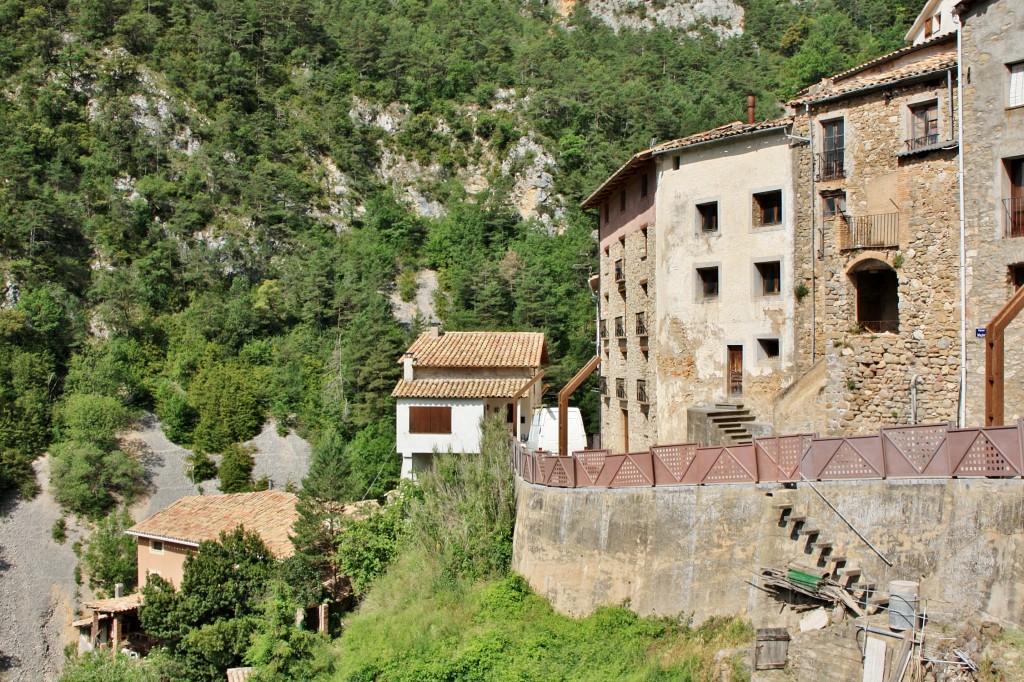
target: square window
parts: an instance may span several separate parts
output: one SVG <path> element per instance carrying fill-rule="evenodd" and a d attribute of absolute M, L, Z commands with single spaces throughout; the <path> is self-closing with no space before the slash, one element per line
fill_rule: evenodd
<path fill-rule="evenodd" d="M 846 213 L 846 196 L 844 192 L 837 193 L 823 194 L 822 199 L 823 216 L 827 219 L 833 219 L 839 215 Z"/>
<path fill-rule="evenodd" d="M 718 204 L 716 201 L 697 205 L 698 219 L 701 231 L 705 233 L 712 233 L 718 231 Z"/>
<path fill-rule="evenodd" d="M 164 542 L 156 540 L 150 540 L 150 554 L 164 554 Z"/>
<path fill-rule="evenodd" d="M 770 262 L 756 263 L 755 266 L 761 281 L 761 291 L 762 295 L 776 295 L 780 293 L 781 289 L 781 264 L 777 261 Z"/>
<path fill-rule="evenodd" d="M 1010 85 L 1008 105 L 1010 107 L 1024 106 L 1024 62 L 1017 62 L 1019 63 L 1009 65 Z"/>
<path fill-rule="evenodd" d="M 710 298 L 717 297 L 719 293 L 719 271 L 718 267 L 707 267 L 705 268 L 697 268 L 697 274 L 700 285 L 701 294 L 703 298 Z"/>
<path fill-rule="evenodd" d="M 645 175 L 641 176 L 641 197 L 646 197 L 648 194 L 648 184 L 649 182 L 648 177 L 645 173 Z"/>
<path fill-rule="evenodd" d="M 768 192 L 753 194 L 753 222 L 755 226 L 779 225 L 782 221 L 782 190 Z"/>
<path fill-rule="evenodd" d="M 620 193 L 619 202 L 620 206 L 619 207 L 620 213 L 624 213 L 626 210 L 626 191 L 622 190 Z"/>
<path fill-rule="evenodd" d="M 938 104 L 935 100 L 921 105 L 917 105 L 910 108 L 911 119 L 910 124 L 910 138 L 907 143 L 910 150 L 916 149 L 937 143 L 939 136 Z"/>
<path fill-rule="evenodd" d="M 761 358 L 766 360 L 777 359 L 780 355 L 780 344 L 779 339 L 776 338 L 766 339 L 758 339 L 759 353 L 760 351 Z"/>

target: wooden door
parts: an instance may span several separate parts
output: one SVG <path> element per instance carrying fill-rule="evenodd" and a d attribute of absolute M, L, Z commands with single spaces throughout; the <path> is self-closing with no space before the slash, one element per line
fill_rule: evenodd
<path fill-rule="evenodd" d="M 743 369 L 743 357 L 742 346 L 728 346 L 728 358 L 727 362 L 728 370 L 728 391 L 730 396 L 737 396 L 742 395 L 743 389 L 742 385 Z"/>

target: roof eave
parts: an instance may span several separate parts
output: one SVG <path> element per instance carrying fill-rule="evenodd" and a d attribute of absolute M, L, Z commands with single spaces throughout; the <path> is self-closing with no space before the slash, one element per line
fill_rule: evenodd
<path fill-rule="evenodd" d="M 858 89 L 819 98 L 803 98 L 792 100 L 791 103 L 811 105 L 819 105 L 890 88 L 897 85 L 907 85 L 926 80 L 948 71 L 956 70 L 957 66 L 953 63 L 938 69 L 919 74 L 868 86 Z"/>
<path fill-rule="evenodd" d="M 632 175 L 632 171 L 638 168 L 651 158 L 652 154 L 651 150 L 647 149 L 634 155 L 586 198 L 580 205 L 583 210 L 596 208 L 600 205 L 601 201 L 625 180 Z"/>
<path fill-rule="evenodd" d="M 683 144 L 673 147 L 669 147 L 653 152 L 654 157 L 662 155 L 691 149 L 722 142 L 732 141 L 745 136 L 751 136 L 776 131 L 787 128 L 792 124 L 789 120 L 785 122 L 781 122 L 777 125 L 763 127 L 744 131 L 699 142 L 687 144 Z"/>
<path fill-rule="evenodd" d="M 199 542 L 166 536 L 130 529 L 123 532 L 128 535 L 150 539 L 174 544 L 178 544 L 196 548 L 200 546 Z"/>

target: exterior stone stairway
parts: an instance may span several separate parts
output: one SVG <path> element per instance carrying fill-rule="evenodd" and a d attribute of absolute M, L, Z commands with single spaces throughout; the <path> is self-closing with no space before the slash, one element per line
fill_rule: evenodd
<path fill-rule="evenodd" d="M 742 404 L 716 403 L 714 410 L 707 412 L 710 423 L 723 434 L 722 445 L 752 444 L 752 435 L 748 425 L 755 421 L 755 417 Z"/>
<path fill-rule="evenodd" d="M 867 579 L 861 568 L 849 563 L 849 559 L 843 552 L 837 552 L 831 541 L 822 536 L 821 530 L 815 526 L 804 513 L 795 508 L 793 504 L 788 502 L 781 502 L 773 506 L 779 514 L 779 525 L 789 527 L 791 539 L 802 544 L 803 554 L 813 561 L 813 567 L 820 570 L 820 574 L 826 574 L 831 579 L 845 586 L 852 594 L 854 598 L 866 608 L 877 601 L 873 598 L 876 588 L 875 583 Z"/>

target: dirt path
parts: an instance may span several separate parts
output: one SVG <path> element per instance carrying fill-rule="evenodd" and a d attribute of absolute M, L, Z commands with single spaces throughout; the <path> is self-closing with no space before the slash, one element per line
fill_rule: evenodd
<path fill-rule="evenodd" d="M 68 539 L 61 546 L 51 536 L 53 525 L 63 514 L 49 492 L 49 458 L 44 456 L 35 462 L 36 476 L 43 491 L 32 501 L 20 501 L 12 497 L 0 500 L 0 611 L 6 621 L 0 628 L 0 679 L 11 682 L 47 682 L 58 679 L 64 658 L 63 649 L 78 636 L 69 624 L 76 617 L 80 595 L 73 576 L 77 560 L 70 546 L 83 532 L 72 518 L 68 517 Z M 168 440 L 154 417 L 150 416 L 141 421 L 136 429 L 123 436 L 123 445 L 137 454 L 149 474 L 152 494 L 130 508 L 133 519 L 141 520 L 165 508 L 181 497 L 200 494 L 185 473 L 185 459 L 190 452 Z M 256 448 L 254 477 L 269 476 L 276 488 L 283 488 L 290 482 L 298 484 L 309 468 L 310 445 L 293 433 L 285 437 L 278 437 L 274 423 L 269 423 L 260 435 L 247 443 Z M 200 484 L 204 494 L 219 494 L 215 480 Z"/>

